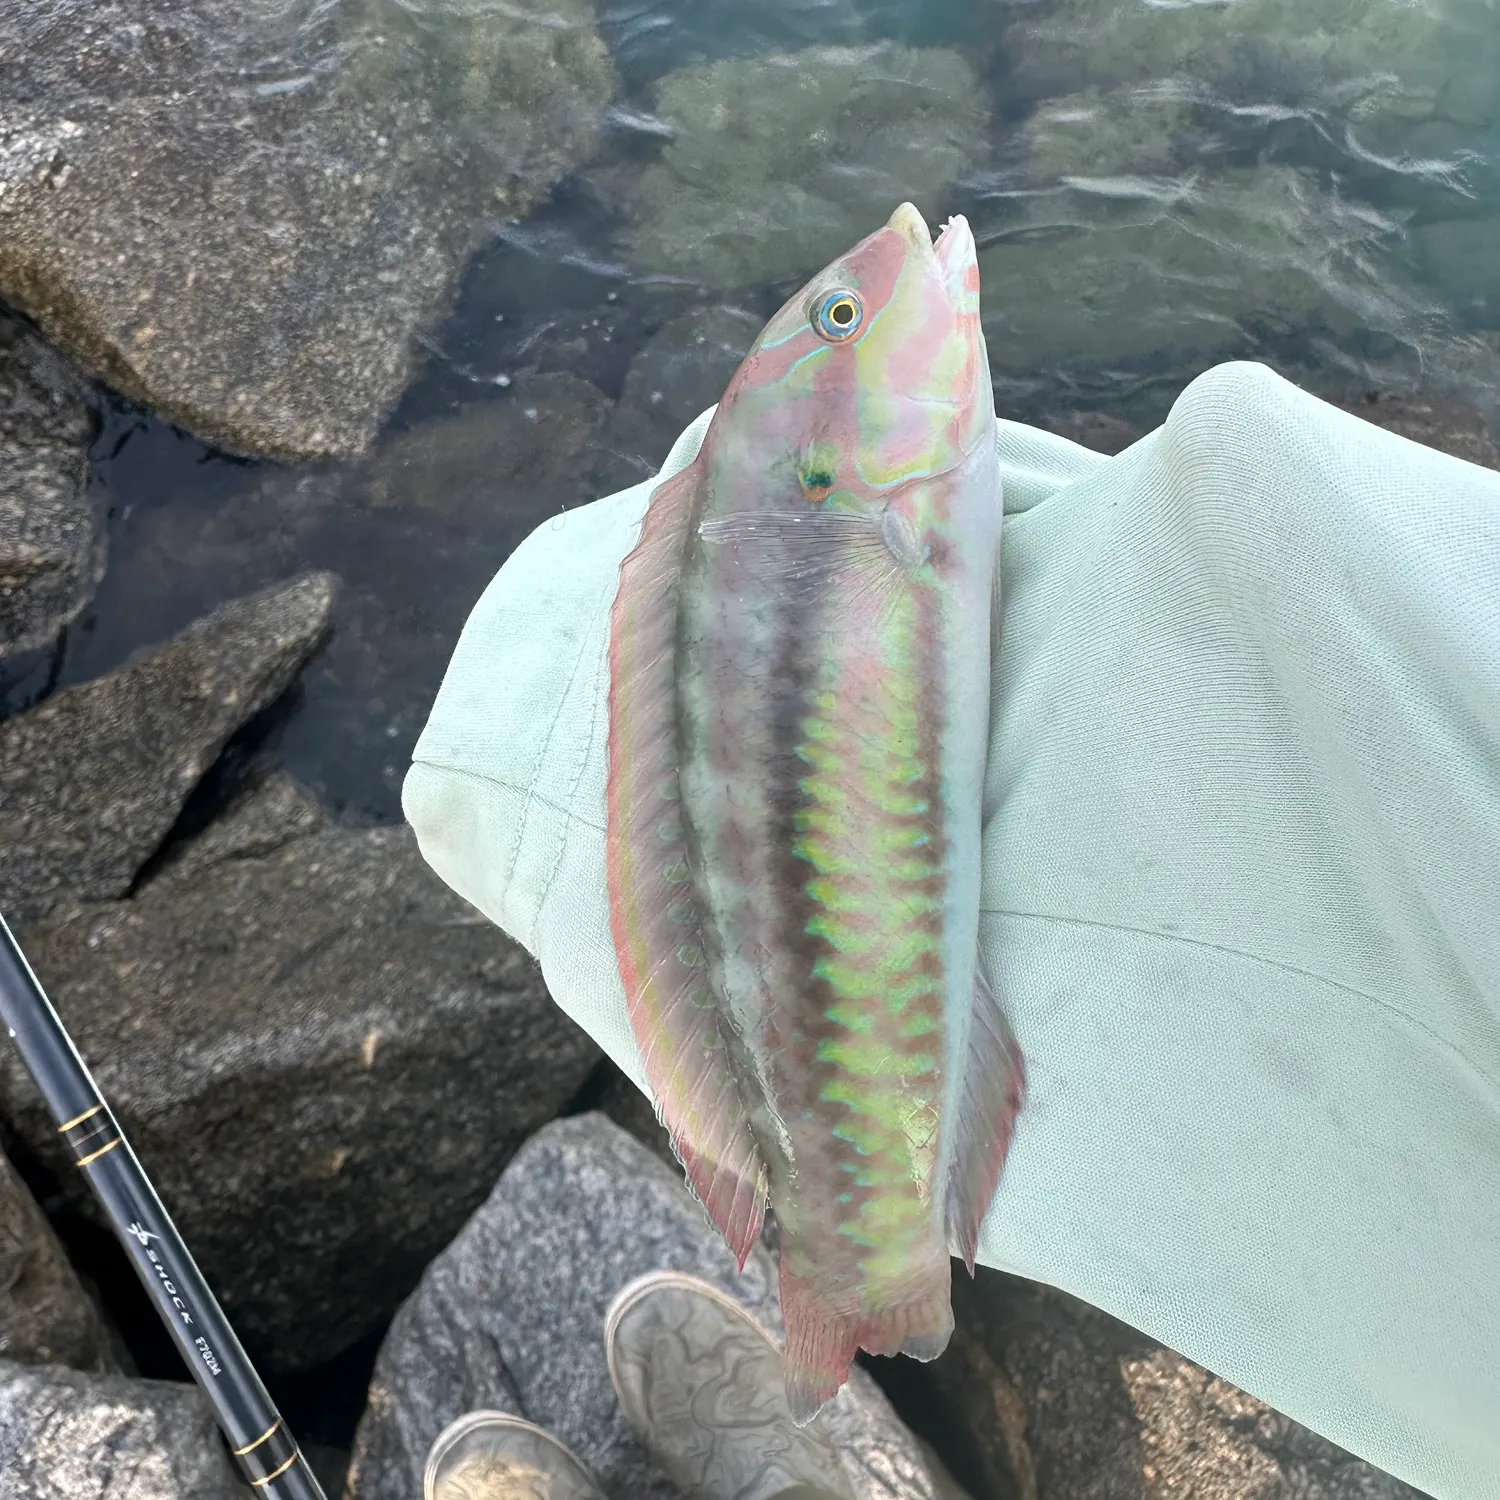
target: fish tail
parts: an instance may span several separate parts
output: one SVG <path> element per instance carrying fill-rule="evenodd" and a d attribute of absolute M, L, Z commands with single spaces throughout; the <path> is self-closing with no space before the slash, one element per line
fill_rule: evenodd
<path fill-rule="evenodd" d="M 954 1326 L 950 1300 L 949 1262 L 944 1254 L 927 1275 L 908 1279 L 902 1292 L 882 1296 L 878 1312 L 844 1311 L 819 1292 L 812 1282 L 790 1270 L 784 1246 L 780 1266 L 781 1305 L 785 1328 L 784 1373 L 786 1397 L 794 1423 L 805 1427 L 846 1382 L 857 1350 L 886 1355 L 902 1353 L 923 1362 L 937 1358 L 948 1345 Z"/>

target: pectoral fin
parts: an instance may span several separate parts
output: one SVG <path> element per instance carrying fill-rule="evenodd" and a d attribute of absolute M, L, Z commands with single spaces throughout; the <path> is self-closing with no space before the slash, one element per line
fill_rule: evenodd
<path fill-rule="evenodd" d="M 660 485 L 652 495 L 637 545 L 623 563 L 612 617 L 607 830 L 608 881 L 612 930 L 633 1029 L 657 1107 L 694 1192 L 742 1265 L 760 1231 L 766 1204 L 767 1177 L 724 1048 L 705 964 L 701 921 L 689 876 L 678 783 L 674 674 L 678 574 L 696 502 L 699 469 L 695 464 Z"/>
<path fill-rule="evenodd" d="M 963 1097 L 954 1157 L 949 1177 L 946 1201 L 947 1230 L 972 1276 L 980 1227 L 998 1185 L 1025 1090 L 1024 1066 L 1019 1047 L 978 963 Z"/>

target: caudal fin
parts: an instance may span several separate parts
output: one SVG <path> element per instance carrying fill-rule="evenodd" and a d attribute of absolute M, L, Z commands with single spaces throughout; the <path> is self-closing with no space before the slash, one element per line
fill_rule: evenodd
<path fill-rule="evenodd" d="M 857 1350 L 886 1355 L 901 1353 L 922 1361 L 934 1360 L 946 1349 L 954 1327 L 950 1301 L 949 1263 L 946 1255 L 935 1258 L 929 1275 L 910 1279 L 902 1293 L 874 1312 L 842 1312 L 789 1269 L 784 1249 L 780 1267 L 781 1304 L 786 1333 L 784 1356 L 785 1391 L 793 1421 L 805 1427 L 846 1382 Z"/>

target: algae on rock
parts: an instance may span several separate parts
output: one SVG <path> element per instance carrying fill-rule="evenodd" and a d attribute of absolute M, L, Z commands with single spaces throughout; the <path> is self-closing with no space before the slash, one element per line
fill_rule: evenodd
<path fill-rule="evenodd" d="M 656 111 L 674 133 L 657 160 L 642 170 L 600 170 L 595 179 L 600 195 L 629 221 L 619 237 L 625 257 L 645 270 L 686 276 L 718 290 L 808 275 L 881 225 L 899 201 L 910 199 L 929 219 L 945 207 L 948 189 L 985 154 L 988 130 L 987 103 L 974 69 L 958 51 L 880 44 L 860 47 L 822 47 L 687 67 L 660 80 Z"/>

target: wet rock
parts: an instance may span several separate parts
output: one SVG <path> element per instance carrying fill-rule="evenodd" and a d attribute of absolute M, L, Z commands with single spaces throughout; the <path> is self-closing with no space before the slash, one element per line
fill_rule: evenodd
<path fill-rule="evenodd" d="M 1500 449 L 1480 413 L 1461 399 L 1449 396 L 1419 395 L 1385 391 L 1368 391 L 1333 397 L 1334 404 L 1378 426 L 1445 453 L 1485 467 L 1500 470 Z"/>
<path fill-rule="evenodd" d="M 1500 240 L 1500 221 L 1492 217 L 1435 222 L 1416 226 L 1408 230 L 1417 262 L 1429 284 L 1442 288 L 1466 321 L 1490 329 L 1500 328 L 1500 258 L 1494 251 Z"/>
<path fill-rule="evenodd" d="M 958 1329 L 947 1353 L 917 1374 L 949 1423 L 959 1426 L 970 1467 L 956 1466 L 977 1496 L 1037 1500 L 1062 1494 L 1082 1500 L 1357 1500 L 1420 1500 L 1418 1492 L 1375 1469 L 1124 1324 L 1056 1290 L 981 1268 L 974 1282 L 955 1277 L 954 1306 Z"/>
<path fill-rule="evenodd" d="M 1081 411 L 1053 417 L 1045 423 L 1047 429 L 1091 450 L 1113 456 L 1121 452 L 1144 435 L 1142 429 L 1111 413 L 1096 411 Z"/>
<path fill-rule="evenodd" d="M 327 631 L 336 585 L 331 574 L 313 573 L 218 609 L 156 650 L 98 680 L 63 690 L 28 712 L 0 722 L 0 908 L 14 921 L 31 922 L 64 901 L 122 895 L 171 827 L 187 797 L 235 730 L 281 694 Z"/>
<path fill-rule="evenodd" d="M 6 7 L 0 28 L 0 291 L 94 373 L 182 425 L 234 451 L 292 457 L 362 451 L 407 384 L 415 363 L 413 336 L 447 309 L 459 274 L 489 218 L 522 215 L 587 155 L 615 79 L 588 0 L 524 0 L 501 7 L 474 0 L 368 0 L 341 6 L 217 5 L 207 0 L 110 0 L 102 5 L 49 4 Z"/>
<path fill-rule="evenodd" d="M 552 1004 L 533 961 L 429 872 L 407 827 L 364 830 L 327 826 L 278 842 L 278 808 L 296 833 L 309 819 L 304 803 L 274 783 L 205 834 L 206 845 L 163 867 L 129 900 L 78 907 L 21 935 L 29 956 L 244 1343 L 271 1370 L 302 1370 L 329 1358 L 381 1323 L 486 1194 L 520 1142 L 567 1103 L 599 1059 L 597 1048 Z M 54 1165 L 83 1212 L 95 1210 L 59 1160 L 53 1131 L 16 1059 L 0 1056 L 0 1110 L 43 1161 Z"/>
<path fill-rule="evenodd" d="M 1400 339 L 1413 336 L 1418 306 L 1402 290 L 1387 254 L 1399 231 L 1395 222 L 1326 192 L 1311 173 L 1280 165 L 1226 170 L 1205 177 L 1076 178 L 978 225 L 984 326 L 992 370 L 1024 376 L 1059 366 L 1099 367 L 1132 360 L 1182 372 L 1226 358 L 1259 358 L 1274 341 L 1313 334 L 1352 339 L 1378 329 Z"/>
<path fill-rule="evenodd" d="M 33 1368 L 0 1359 L 0 1474 L 4 1474 L 6 1500 L 242 1500 L 246 1492 L 238 1481 L 205 1399 L 195 1386 L 79 1373 L 55 1367 Z"/>
<path fill-rule="evenodd" d="M 43 1212 L 4 1155 L 0 1153 L 0 1358 L 26 1364 L 59 1364 L 87 1371 L 113 1371 L 116 1365 L 100 1313 L 78 1279 Z"/>
<path fill-rule="evenodd" d="M 274 469 L 251 474 L 243 491 L 207 504 L 191 493 L 136 511 L 119 527 L 120 546 L 96 609 L 99 637 L 108 628 L 113 642 L 159 638 L 216 601 L 309 566 L 336 569 L 341 580 L 330 640 L 300 679 L 300 708 L 280 744 L 287 765 L 327 801 L 330 786 L 359 818 L 399 818 L 401 781 L 464 622 L 478 597 L 513 548 L 535 527 L 594 496 L 599 434 L 610 405 L 596 387 L 568 375 L 551 374 L 520 381 L 502 397 L 384 435 L 367 461 L 297 473 Z"/>
<path fill-rule="evenodd" d="M 86 605 L 105 567 L 105 538 L 100 507 L 87 490 L 88 450 L 96 429 L 89 389 L 70 366 L 16 319 L 0 310 L 0 657 L 47 645 Z"/>
<path fill-rule="evenodd" d="M 639 1444 L 613 1397 L 602 1339 L 604 1312 L 615 1293 L 636 1276 L 661 1267 L 689 1272 L 722 1288 L 779 1334 L 774 1266 L 768 1253 L 756 1246 L 742 1272 L 683 1186 L 681 1176 L 597 1113 L 555 1122 L 530 1140 L 457 1239 L 435 1260 L 392 1324 L 375 1370 L 369 1407 L 357 1434 L 349 1500 L 402 1500 L 419 1491 L 427 1447 L 446 1423 L 470 1408 L 489 1405 L 521 1414 L 555 1432 L 584 1460 L 610 1497 L 666 1500 L 677 1493 Z M 825 1415 L 861 1500 L 935 1496 L 918 1447 L 864 1371 L 855 1369 L 850 1385 Z"/>
<path fill-rule="evenodd" d="M 629 368 L 605 441 L 609 453 L 598 484 L 605 494 L 639 482 L 656 474 L 679 434 L 706 409 L 717 402 L 763 326 L 765 320 L 738 307 L 716 306 L 694 310 L 668 323 L 644 346 Z"/>
<path fill-rule="evenodd" d="M 1380 0 L 1240 0 L 1231 13 L 1218 7 L 1122 5 L 1113 0 L 1048 0 L 1006 9 L 1006 51 L 1014 61 L 1013 89 L 1035 96 L 1069 91 L 1082 79 L 1094 90 L 1132 88 L 1158 96 L 1174 93 L 1211 111 L 1215 105 L 1286 106 L 1347 122 L 1355 132 L 1348 149 L 1403 154 L 1408 162 L 1455 143 L 1447 126 L 1470 130 L 1495 120 L 1497 67 L 1490 41 L 1493 17 L 1465 0 L 1445 0 L 1423 7 L 1392 6 Z"/>
<path fill-rule="evenodd" d="M 620 240 L 622 254 L 642 268 L 689 277 L 711 288 L 725 289 L 806 276 L 879 227 L 899 202 L 907 198 L 932 219 L 953 182 L 983 154 L 989 124 L 985 97 L 973 67 L 958 51 L 881 43 L 865 47 L 821 48 L 686 67 L 659 81 L 655 112 L 671 137 L 654 163 L 595 173 L 597 191 L 630 221 Z"/>
<path fill-rule="evenodd" d="M 537 517 L 576 502 L 593 464 L 595 439 L 611 403 L 594 385 L 567 373 L 556 372 L 536 376 L 519 385 L 511 400 L 470 404 L 457 413 L 392 435 L 379 446 L 365 472 L 352 478 L 351 489 L 375 507 L 429 515 L 470 524 L 497 508 Z"/>

